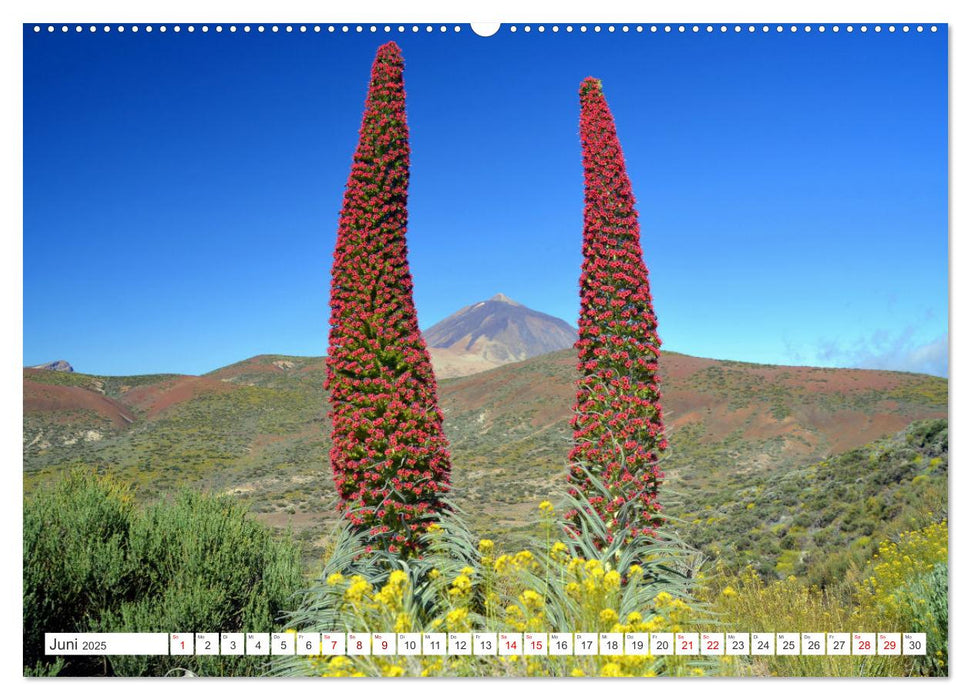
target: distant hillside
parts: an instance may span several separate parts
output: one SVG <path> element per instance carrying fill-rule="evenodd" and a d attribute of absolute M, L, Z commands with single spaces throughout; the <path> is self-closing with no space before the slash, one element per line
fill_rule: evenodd
<path fill-rule="evenodd" d="M 23 438 L 25 489 L 40 488 L 53 473 L 83 461 L 138 484 L 140 497 L 150 499 L 185 484 L 234 495 L 250 504 L 263 521 L 283 527 L 289 523 L 315 548 L 335 518 L 335 496 L 327 458 L 329 443 L 324 359 L 273 355 L 250 358 L 200 377 L 173 375 L 114 377 L 25 369 Z M 705 359 L 668 353 L 661 360 L 662 391 L 671 445 L 663 466 L 667 476 L 664 501 L 667 513 L 706 521 L 719 516 L 704 509 L 731 504 L 782 475 L 904 430 L 912 421 L 947 417 L 947 380 L 900 372 L 772 366 Z M 574 395 L 575 357 L 570 349 L 440 383 L 440 395 L 453 456 L 453 494 L 480 533 L 512 541 L 533 527 L 536 503 L 556 492 L 564 471 L 571 435 L 568 423 Z M 706 545 L 703 528 L 694 530 L 699 546 Z"/>
<path fill-rule="evenodd" d="M 424 336 L 430 350 L 437 377 L 442 378 L 465 376 L 513 362 L 572 347 L 577 338 L 577 331 L 563 320 L 528 308 L 500 293 L 489 299 L 465 307 L 425 331 Z"/>
<path fill-rule="evenodd" d="M 29 369 L 36 369 L 67 372 L 74 372 L 74 369 L 71 364 L 64 360 L 58 360 L 29 367 Z"/>
<path fill-rule="evenodd" d="M 822 586 L 838 586 L 851 566 L 864 567 L 880 541 L 896 538 L 899 533 L 940 521 L 947 513 L 948 424 L 945 419 L 917 421 L 897 433 L 813 463 L 786 469 L 773 469 L 761 474 L 737 474 L 710 482 L 702 489 L 691 490 L 690 509 L 687 497 L 678 513 L 685 520 L 683 528 L 694 545 L 732 570 L 752 565 L 765 576 L 806 576 L 811 583 Z"/>

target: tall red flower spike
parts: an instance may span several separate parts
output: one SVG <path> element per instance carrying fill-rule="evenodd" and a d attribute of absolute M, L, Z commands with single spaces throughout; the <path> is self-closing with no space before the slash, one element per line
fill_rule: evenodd
<path fill-rule="evenodd" d="M 377 545 L 396 553 L 411 554 L 418 550 L 420 537 L 436 513 L 443 509 L 442 498 L 449 488 L 450 459 L 437 400 L 437 386 L 412 299 L 412 280 L 408 265 L 406 240 L 409 152 L 401 51 L 393 41 L 377 49 L 360 134 L 343 201 L 332 271 L 331 314 L 326 386 L 330 392 L 332 431 L 331 463 L 342 511 L 359 527 L 368 531 Z"/>
<path fill-rule="evenodd" d="M 574 431 L 570 478 L 571 494 L 584 493 L 612 533 L 620 521 L 633 524 L 635 532 L 651 535 L 661 520 L 657 494 L 662 475 L 657 464 L 660 452 L 666 448 L 660 401 L 658 366 L 660 342 L 641 245 L 635 201 L 612 116 L 598 79 L 588 78 L 580 86 L 581 119 L 580 128 L 585 179 L 585 199 L 582 272 L 580 280 L 581 309 L 579 321 L 578 368 L 580 374 L 572 423 Z M 609 498 L 592 489 L 587 471 L 601 481 L 609 493 Z"/>

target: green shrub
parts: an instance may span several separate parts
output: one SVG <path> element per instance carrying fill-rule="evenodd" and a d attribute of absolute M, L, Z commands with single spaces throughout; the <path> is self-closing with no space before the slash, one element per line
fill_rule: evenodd
<path fill-rule="evenodd" d="M 57 669 L 58 659 L 43 656 L 43 634 L 47 632 L 176 632 L 269 631 L 278 629 L 278 620 L 300 582 L 298 551 L 289 539 L 276 541 L 265 527 L 247 518 L 243 510 L 229 500 L 186 492 L 142 511 L 133 507 L 130 492 L 111 481 L 85 472 L 76 472 L 26 501 L 24 512 L 24 668 L 31 675 L 163 675 L 176 668 L 187 668 L 197 675 L 253 675 L 261 672 L 263 661 L 249 657 L 67 657 Z"/>
<path fill-rule="evenodd" d="M 99 480 L 89 473 L 75 472 L 66 480 L 26 501 L 24 510 L 23 597 L 24 648 L 23 661 L 25 668 L 45 661 L 42 648 L 44 632 L 79 631 L 88 620 L 98 617 L 99 612 L 114 604 L 129 574 L 130 566 L 125 560 L 124 551 L 132 519 L 131 498 L 123 489 L 107 480 Z"/>
<path fill-rule="evenodd" d="M 905 588 L 905 608 L 911 624 L 903 629 L 926 633 L 926 655 L 914 657 L 915 673 L 921 675 L 948 676 L 948 567 L 946 562 L 939 562 L 932 570 L 921 575 Z"/>

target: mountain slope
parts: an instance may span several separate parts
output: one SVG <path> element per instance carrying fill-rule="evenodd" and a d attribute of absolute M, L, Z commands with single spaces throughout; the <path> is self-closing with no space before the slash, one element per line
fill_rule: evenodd
<path fill-rule="evenodd" d="M 320 543 L 335 515 L 333 486 L 328 464 L 329 434 L 323 358 L 257 356 L 199 377 L 160 375 L 144 377 L 106 377 L 24 369 L 25 407 L 23 430 L 25 489 L 40 488 L 52 474 L 80 461 L 138 484 L 140 497 L 151 499 L 183 484 L 233 494 L 250 504 L 264 521 L 284 527 L 289 523 L 311 543 Z M 663 466 L 667 475 L 664 503 L 668 513 L 701 517 L 716 493 L 729 498 L 770 478 L 897 433 L 915 420 L 947 417 L 947 381 L 942 378 L 897 372 L 755 365 L 665 353 L 661 362 L 663 400 L 672 443 Z M 572 435 L 568 424 L 576 379 L 574 352 L 568 349 L 440 383 L 440 396 L 453 455 L 453 494 L 480 533 L 512 540 L 533 527 L 535 503 L 557 493 Z M 77 390 L 47 401 L 41 392 L 69 387 Z M 132 420 L 116 420 L 116 409 Z"/>
<path fill-rule="evenodd" d="M 505 364 L 572 347 L 577 338 L 576 330 L 560 319 L 528 308 L 500 293 L 489 299 L 465 307 L 426 330 L 423 334 L 430 351 L 437 376 L 441 378 L 464 376 Z"/>

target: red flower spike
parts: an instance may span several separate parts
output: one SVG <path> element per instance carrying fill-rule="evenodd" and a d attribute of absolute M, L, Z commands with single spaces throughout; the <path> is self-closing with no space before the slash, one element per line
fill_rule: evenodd
<path fill-rule="evenodd" d="M 450 458 L 437 399 L 437 386 L 427 349 L 420 333 L 413 298 L 406 243 L 409 149 L 401 52 L 394 41 L 379 47 L 374 63 L 358 142 L 345 192 L 332 268 L 331 313 L 326 385 L 330 393 L 332 432 L 331 464 L 342 511 L 356 510 L 355 525 L 374 534 L 378 544 L 406 555 L 416 553 L 422 535 L 436 514 L 444 509 L 442 498 L 449 488 Z"/>
<path fill-rule="evenodd" d="M 582 271 L 580 281 L 581 309 L 577 344 L 579 378 L 573 416 L 574 444 L 571 454 L 570 485 L 586 495 L 608 526 L 621 507 L 628 507 L 634 515 L 634 531 L 650 535 L 661 522 L 657 493 L 661 476 L 656 467 L 657 456 L 667 445 L 664 436 L 657 365 L 660 344 L 640 238 L 635 201 L 613 119 L 599 81 L 588 77 L 580 86 L 581 119 L 580 128 L 585 180 L 585 198 Z M 580 465 L 603 482 L 612 499 L 592 497 L 589 480 Z"/>

